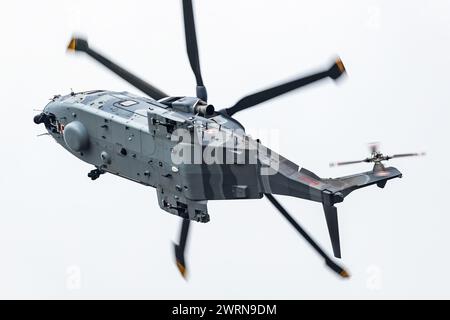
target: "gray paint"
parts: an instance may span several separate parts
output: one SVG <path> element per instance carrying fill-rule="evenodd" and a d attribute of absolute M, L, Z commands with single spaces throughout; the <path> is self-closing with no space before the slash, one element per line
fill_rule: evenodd
<path fill-rule="evenodd" d="M 92 91 L 64 96 L 57 96 L 44 108 L 44 115 L 54 115 L 54 121 L 47 129 L 54 139 L 75 156 L 102 171 L 111 173 L 157 189 L 159 206 L 165 211 L 192 220 L 204 222 L 209 221 L 207 206 L 207 200 L 252 199 L 260 199 L 266 193 L 287 195 L 333 205 L 356 189 L 400 176 L 400 172 L 394 168 L 386 168 L 386 175 L 378 175 L 373 171 L 335 179 L 322 179 L 306 169 L 299 170 L 299 166 L 269 149 L 264 153 L 249 152 L 260 143 L 246 135 L 243 127 L 237 122 L 223 114 L 217 113 L 207 118 L 192 112 L 200 102 L 197 98 L 186 97 L 174 98 L 176 103 L 164 104 L 164 98 L 159 102 L 151 99 L 135 96 L 126 92 Z M 172 164 L 171 153 L 177 142 L 171 140 L 171 133 L 177 129 L 191 130 L 192 146 L 197 145 L 205 149 L 212 142 L 217 143 L 223 152 L 223 157 L 238 157 L 236 149 L 225 144 L 225 138 L 220 138 L 219 133 L 231 138 L 236 144 L 244 146 L 245 164 Z M 278 170 L 271 175 L 262 175 L 260 169 L 277 163 Z"/>

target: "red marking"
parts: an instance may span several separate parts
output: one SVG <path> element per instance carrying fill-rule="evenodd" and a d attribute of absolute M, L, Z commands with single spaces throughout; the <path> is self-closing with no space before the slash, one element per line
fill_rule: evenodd
<path fill-rule="evenodd" d="M 58 122 L 57 125 L 57 131 L 61 134 L 63 133 L 64 129 L 64 125 Z"/>
<path fill-rule="evenodd" d="M 374 172 L 376 173 L 373 175 L 381 177 L 389 176 L 390 174 L 390 172 L 385 170 L 381 170 L 383 171 Z"/>
<path fill-rule="evenodd" d="M 314 179 L 307 176 L 300 176 L 299 179 L 300 180 L 304 182 L 309 185 L 314 186 L 320 185 L 322 183 Z"/>

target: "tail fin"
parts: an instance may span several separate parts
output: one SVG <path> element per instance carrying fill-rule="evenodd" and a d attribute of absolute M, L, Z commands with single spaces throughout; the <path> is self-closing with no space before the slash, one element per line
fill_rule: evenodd
<path fill-rule="evenodd" d="M 323 206 L 327 225 L 333 250 L 334 256 L 337 258 L 341 258 L 340 240 L 338 223 L 337 208 L 333 205 L 331 206 L 324 203 Z"/>

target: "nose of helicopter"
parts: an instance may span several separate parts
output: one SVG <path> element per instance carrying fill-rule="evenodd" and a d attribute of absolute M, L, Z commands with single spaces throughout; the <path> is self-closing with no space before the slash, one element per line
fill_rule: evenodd
<path fill-rule="evenodd" d="M 53 101 L 48 104 L 47 104 L 42 112 L 38 114 L 33 117 L 33 122 L 38 125 L 43 124 L 48 128 L 58 117 L 58 114 L 60 114 L 61 107 L 56 103 Z"/>
<path fill-rule="evenodd" d="M 56 133 L 59 131 L 58 124 L 60 122 L 56 121 L 59 119 L 58 113 L 59 115 L 60 113 L 58 109 L 58 106 L 53 103 L 51 103 L 46 106 L 42 112 L 38 114 L 33 117 L 33 122 L 37 125 L 39 125 L 44 124 L 46 128 L 49 133 Z"/>

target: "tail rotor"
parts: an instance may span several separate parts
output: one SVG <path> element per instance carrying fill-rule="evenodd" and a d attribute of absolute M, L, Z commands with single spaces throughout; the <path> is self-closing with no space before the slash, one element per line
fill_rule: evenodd
<path fill-rule="evenodd" d="M 423 156 L 427 154 L 425 152 L 413 153 L 406 153 L 390 155 L 384 155 L 380 150 L 380 144 L 377 142 L 373 142 L 368 145 L 371 155 L 365 159 L 353 161 L 335 162 L 330 163 L 330 167 L 334 167 L 339 166 L 360 163 L 372 163 L 374 164 L 373 168 L 373 172 L 379 176 L 383 176 L 386 172 L 383 162 L 396 158 L 412 157 Z M 384 186 L 379 187 L 385 187 Z"/>

